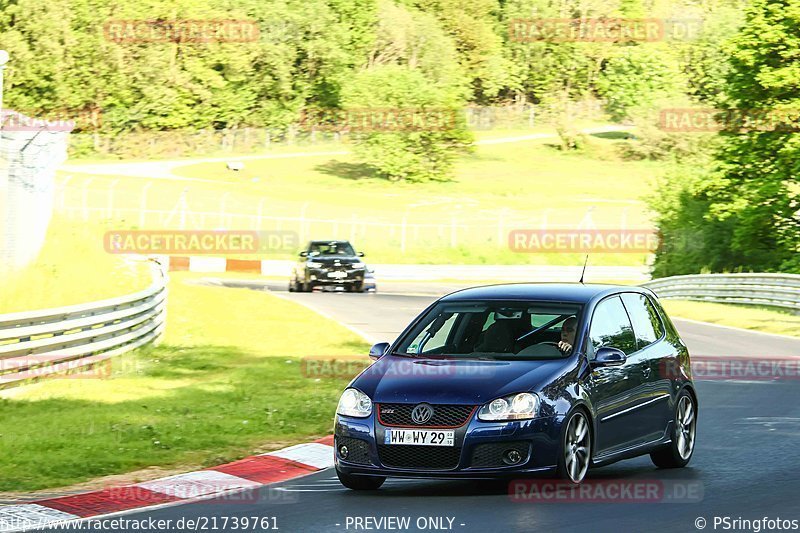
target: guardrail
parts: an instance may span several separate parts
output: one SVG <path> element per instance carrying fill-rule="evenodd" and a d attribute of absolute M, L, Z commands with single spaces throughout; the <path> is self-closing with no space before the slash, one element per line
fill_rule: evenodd
<path fill-rule="evenodd" d="M 675 276 L 653 280 L 642 285 L 652 290 L 661 298 L 669 298 L 738 304 L 772 306 L 796 310 L 800 310 L 800 275 L 788 274 L 759 274 L 712 274 Z"/>
<path fill-rule="evenodd" d="M 65 307 L 0 315 L 0 389 L 34 381 L 53 375 L 84 372 L 104 362 L 109 363 L 111 357 L 127 352 L 157 339 L 163 332 L 166 320 L 167 273 L 160 263 L 150 260 L 153 282 L 147 289 L 126 296 Z"/>

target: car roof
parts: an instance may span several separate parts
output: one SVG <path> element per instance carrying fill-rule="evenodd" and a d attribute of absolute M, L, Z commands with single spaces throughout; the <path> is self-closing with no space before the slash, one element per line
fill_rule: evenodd
<path fill-rule="evenodd" d="M 558 283 L 515 283 L 483 286 L 463 289 L 442 297 L 441 301 L 490 300 L 531 300 L 587 303 L 592 300 L 620 292 L 630 292 L 649 293 L 646 289 L 635 286 L 600 284 Z"/>
<path fill-rule="evenodd" d="M 349 244 L 349 241 L 345 240 L 335 239 L 331 239 L 329 240 L 313 240 L 308 244 L 335 244 L 333 243 L 341 244 L 345 243 Z"/>

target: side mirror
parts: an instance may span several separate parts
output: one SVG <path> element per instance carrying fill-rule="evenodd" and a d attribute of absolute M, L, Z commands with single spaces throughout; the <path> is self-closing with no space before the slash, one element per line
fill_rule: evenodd
<path fill-rule="evenodd" d="M 303 251 L 299 253 L 300 258 L 301 257 L 306 257 L 308 256 L 308 252 L 307 251 Z"/>
<path fill-rule="evenodd" d="M 373 360 L 377 360 L 384 355 L 388 350 L 391 345 L 387 342 L 383 342 L 375 344 L 371 347 L 369 353 L 369 357 Z"/>
<path fill-rule="evenodd" d="M 592 367 L 617 366 L 624 364 L 627 358 L 623 351 L 613 347 L 604 346 L 598 349 L 593 360 L 591 361 Z"/>
<path fill-rule="evenodd" d="M 363 257 L 365 256 L 364 252 L 358 252 L 357 255 L 359 257 Z"/>

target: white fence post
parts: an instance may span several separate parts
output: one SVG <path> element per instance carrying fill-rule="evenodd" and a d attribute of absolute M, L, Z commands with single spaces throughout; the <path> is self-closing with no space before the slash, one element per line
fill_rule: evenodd
<path fill-rule="evenodd" d="M 113 219 L 114 201 L 114 189 L 120 179 L 114 179 L 109 185 L 107 201 L 107 216 L 109 219 Z"/>
<path fill-rule="evenodd" d="M 140 201 L 139 218 L 139 229 L 145 228 L 145 218 L 147 210 L 147 199 L 149 188 L 152 186 L 152 182 L 147 182 L 143 188 Z"/>

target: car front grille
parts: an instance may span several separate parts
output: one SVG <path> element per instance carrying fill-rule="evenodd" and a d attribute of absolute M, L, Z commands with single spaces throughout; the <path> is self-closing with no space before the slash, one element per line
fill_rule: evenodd
<path fill-rule="evenodd" d="M 430 420 L 423 424 L 416 424 L 412 421 L 411 413 L 418 404 L 387 403 L 378 405 L 378 415 L 380 423 L 386 426 L 453 428 L 463 426 L 469 420 L 476 407 L 465 405 L 447 405 L 443 404 L 433 405 L 434 413 Z"/>
<path fill-rule="evenodd" d="M 319 269 L 327 271 L 332 271 L 347 272 L 354 269 L 351 265 L 347 264 L 342 264 L 324 263 Z"/>
<path fill-rule="evenodd" d="M 358 464 L 371 464 L 369 453 L 369 444 L 363 440 L 350 437 L 341 437 L 337 436 L 335 439 L 335 449 L 339 458 L 347 462 Z M 348 450 L 346 459 L 342 457 L 339 451 L 342 445 L 346 446 Z"/>
<path fill-rule="evenodd" d="M 457 467 L 460 457 L 461 448 L 453 447 L 420 446 L 408 445 L 378 445 L 378 451 L 381 463 L 386 467 L 433 470 L 449 470 Z"/>
<path fill-rule="evenodd" d="M 522 441 L 504 442 L 480 444 L 473 448 L 470 464 L 471 467 L 480 468 L 486 468 L 510 466 L 503 461 L 503 454 L 509 450 L 516 450 L 521 455 L 522 459 L 518 464 L 523 464 L 528 455 L 529 449 L 529 443 Z"/>

